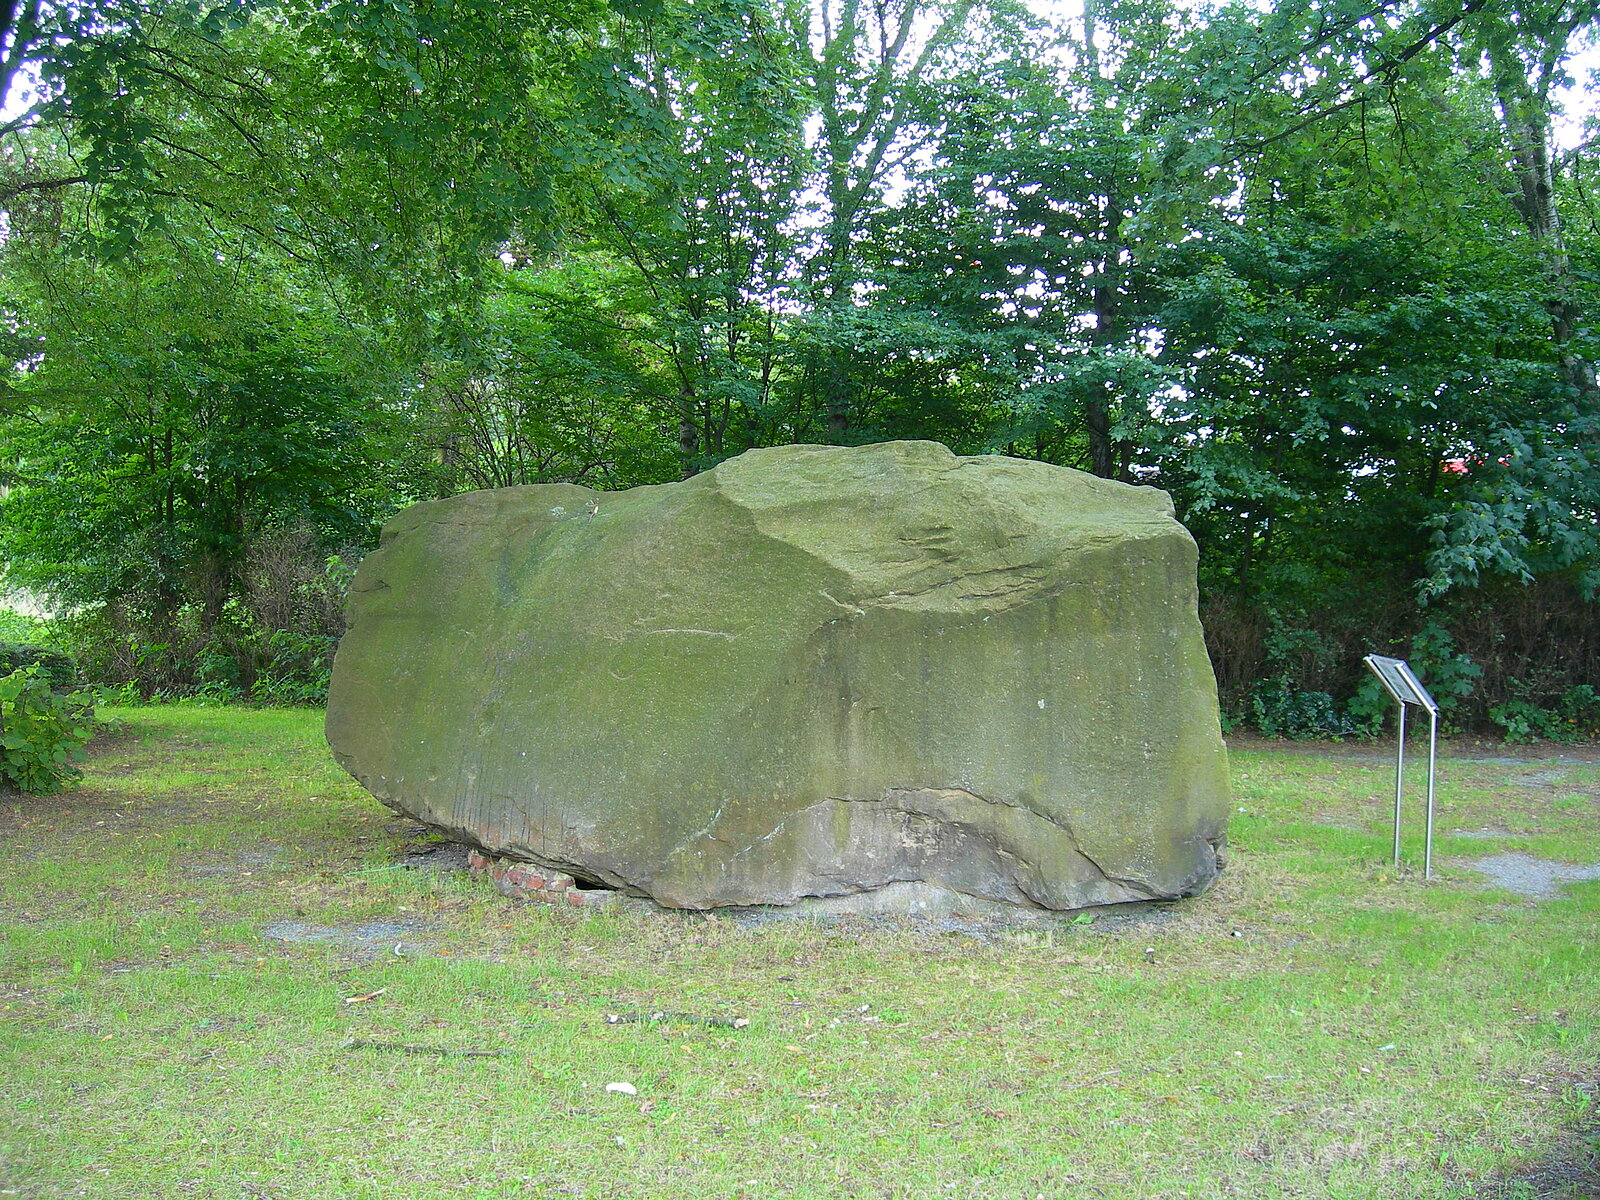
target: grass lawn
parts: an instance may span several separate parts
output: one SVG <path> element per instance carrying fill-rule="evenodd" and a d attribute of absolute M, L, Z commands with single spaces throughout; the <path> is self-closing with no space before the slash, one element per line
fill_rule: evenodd
<path fill-rule="evenodd" d="M 1600 882 L 1576 883 L 1548 903 L 1486 888 L 1467 860 L 1516 851 L 1585 866 L 1600 862 L 1600 763 L 1594 755 L 1518 762 L 1456 752 L 1441 761 L 1434 881 L 1389 866 L 1392 749 L 1236 747 L 1231 847 L 1224 879 L 1207 897 L 1143 915 L 1004 931 L 877 922 L 743 924 L 719 916 L 580 913 L 514 903 L 456 873 L 395 867 L 397 851 L 421 831 L 382 809 L 328 761 L 317 712 L 161 708 L 120 711 L 122 730 L 96 746 L 83 785 L 59 798 L 0 797 L 0 1196 L 338 1200 L 446 1197 L 734 1198 L 1581 1197 L 1600 1190 Z M 1420 818 L 1408 828 L 1407 849 L 1420 860 Z"/>

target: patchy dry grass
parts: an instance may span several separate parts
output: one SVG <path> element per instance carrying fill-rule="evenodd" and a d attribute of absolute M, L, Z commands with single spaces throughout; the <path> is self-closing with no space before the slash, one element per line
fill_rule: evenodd
<path fill-rule="evenodd" d="M 61 798 L 0 801 L 0 1196 L 165 1198 L 660 1197 L 1492 1197 L 1593 1195 L 1600 1050 L 1600 883 L 1578 884 L 1545 905 L 1484 888 L 1465 860 L 1512 849 L 1586 865 L 1600 861 L 1600 764 L 1580 758 L 1509 762 L 1480 751 L 1442 761 L 1435 881 L 1389 866 L 1392 761 L 1384 753 L 1255 746 L 1236 752 L 1233 851 L 1224 881 L 1203 899 L 1143 915 L 1005 931 L 878 923 L 746 925 L 715 916 L 576 913 L 515 904 L 454 874 L 395 868 L 397 851 L 420 831 L 382 810 L 328 763 L 315 713 L 165 709 L 124 712 L 125 731 L 97 748 L 84 787 Z M 1408 823 L 1407 853 L 1420 850 L 1420 820 Z"/>

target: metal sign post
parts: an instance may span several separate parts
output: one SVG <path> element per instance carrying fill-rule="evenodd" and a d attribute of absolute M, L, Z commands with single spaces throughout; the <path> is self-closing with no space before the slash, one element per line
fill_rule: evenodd
<path fill-rule="evenodd" d="M 1405 739 L 1406 707 L 1413 704 L 1426 709 L 1430 716 L 1430 736 L 1428 766 L 1424 879 L 1431 879 L 1431 858 L 1433 837 L 1436 751 L 1439 707 L 1403 659 L 1368 654 L 1363 660 L 1399 705 L 1399 709 L 1394 826 L 1394 863 L 1397 868 L 1400 862 L 1401 809 Z"/>

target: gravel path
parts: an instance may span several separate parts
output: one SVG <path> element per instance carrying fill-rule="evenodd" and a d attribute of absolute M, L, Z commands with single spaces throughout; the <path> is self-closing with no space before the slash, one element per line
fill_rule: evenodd
<path fill-rule="evenodd" d="M 1491 886 L 1498 887 L 1538 900 L 1557 899 L 1566 883 L 1600 881 L 1600 864 L 1584 867 L 1561 863 L 1518 852 L 1509 852 L 1469 862 L 1468 867 L 1489 877 Z"/>

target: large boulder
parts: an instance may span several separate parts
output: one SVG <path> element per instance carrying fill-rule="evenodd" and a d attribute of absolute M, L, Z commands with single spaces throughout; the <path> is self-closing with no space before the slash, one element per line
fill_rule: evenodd
<path fill-rule="evenodd" d="M 607 494 L 563 484 L 481 491 L 412 507 L 395 517 L 357 575 L 329 699 L 327 735 L 340 763 L 383 802 L 478 847 L 678 907 L 792 903 L 827 896 L 846 908 L 916 910 L 997 902 L 1055 910 L 1198 893 L 1216 876 L 1229 801 L 1215 687 L 1196 614 L 1195 547 L 1164 494 L 1029 460 L 956 456 L 933 442 L 900 442 L 853 448 L 797 446 L 751 451 L 689 481 Z"/>

